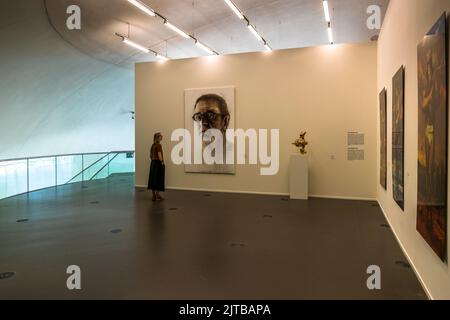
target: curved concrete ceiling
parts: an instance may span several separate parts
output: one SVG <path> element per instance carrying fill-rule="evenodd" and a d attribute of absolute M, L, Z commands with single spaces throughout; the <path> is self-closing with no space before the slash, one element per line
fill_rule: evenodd
<path fill-rule="evenodd" d="M 143 54 L 138 51 L 123 44 L 115 33 L 127 34 L 130 25 L 130 39 L 174 59 L 204 56 L 204 52 L 194 45 L 193 41 L 184 39 L 165 27 L 160 18 L 148 16 L 124 0 L 44 0 L 49 20 L 63 39 L 82 52 L 103 61 L 130 67 L 135 62 L 157 60 L 150 55 Z M 194 35 L 201 41 L 221 54 L 261 51 L 263 47 L 247 29 L 243 21 L 239 20 L 223 0 L 140 0 L 184 30 Z M 327 29 L 321 0 L 234 0 L 237 5 L 257 28 L 260 33 L 275 50 L 328 44 Z M 380 5 L 384 17 L 389 0 L 329 0 L 335 43 L 348 43 L 369 42 L 370 38 L 380 33 L 376 30 L 369 30 L 366 26 L 367 15 L 366 10 L 369 5 Z M 66 28 L 67 7 L 73 4 L 79 5 L 82 11 L 82 29 L 78 31 L 71 31 Z"/>
<path fill-rule="evenodd" d="M 132 69 L 117 67 L 90 57 L 69 45 L 53 30 L 48 21 L 43 0 L 39 1 L 21 0 L 0 0 L 0 36 L 2 40 L 0 55 L 0 72 L 2 79 L 0 90 L 0 135 L 1 139 L 0 159 L 6 159 L 45 155 L 134 149 L 134 123 L 130 114 L 134 109 L 134 74 Z M 98 58 L 106 57 L 105 53 L 93 53 Z"/>

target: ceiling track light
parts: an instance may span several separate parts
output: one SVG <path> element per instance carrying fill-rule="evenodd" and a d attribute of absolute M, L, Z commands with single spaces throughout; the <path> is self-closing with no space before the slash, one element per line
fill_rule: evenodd
<path fill-rule="evenodd" d="M 158 53 L 155 51 L 147 48 L 129 39 L 129 38 L 117 33 L 116 32 L 116 36 L 122 38 L 122 42 L 128 45 L 145 53 L 149 54 L 151 53 L 155 55 L 155 57 L 159 59 L 159 60 L 166 61 L 170 60 L 171 59 L 167 57 Z"/>
<path fill-rule="evenodd" d="M 250 21 L 242 12 L 236 5 L 233 1 L 234 0 L 224 0 L 225 2 L 241 20 L 245 20 L 245 24 L 246 23 L 248 28 L 251 32 L 259 41 L 263 43 L 264 47 L 267 51 L 272 51 L 272 49 L 268 44 L 266 40 L 260 35 Z"/>
<path fill-rule="evenodd" d="M 156 16 L 156 13 L 150 8 L 149 7 L 138 0 L 128 0 L 129 4 L 130 3 L 141 10 L 142 11 L 151 16 L 154 17 Z"/>
<path fill-rule="evenodd" d="M 192 39 L 196 44 L 200 42 L 193 36 L 185 32 L 173 24 L 168 21 L 168 19 L 156 11 L 155 11 L 140 1 L 138 0 L 126 0 L 131 4 L 153 17 L 158 17 L 162 19 L 164 23 L 164 25 L 181 36 L 186 39 Z M 160 55 L 153 51 L 149 49 L 144 48 L 136 43 L 131 44 L 132 41 L 125 37 L 116 33 L 116 34 L 123 39 L 128 39 L 130 43 L 129 45 L 139 49 L 139 50 L 143 51 L 142 49 L 147 50 L 156 54 L 158 58 L 162 59 L 162 60 L 166 59 L 168 60 L 169 58 Z M 199 47 L 200 47 L 209 53 L 218 55 L 217 52 L 200 43 Z M 235 9 L 240 12 L 234 4 Z M 247 19 L 246 18 L 241 14 L 243 19 Z"/>
<path fill-rule="evenodd" d="M 262 37 L 251 24 L 248 24 L 248 27 L 251 32 L 259 41 L 264 42 L 263 38 Z"/>
<path fill-rule="evenodd" d="M 330 44 L 334 44 L 333 33 L 331 26 L 331 23 L 329 23 L 328 26 L 328 36 Z"/>
<path fill-rule="evenodd" d="M 164 62 L 169 60 L 169 58 L 165 56 L 159 54 L 155 52 L 155 55 L 159 60 L 164 61 Z"/>
<path fill-rule="evenodd" d="M 169 22 L 170 21 L 165 20 L 164 25 L 165 25 L 170 29 L 177 33 L 181 36 L 187 39 L 191 38 L 188 34 L 177 27 Z"/>
<path fill-rule="evenodd" d="M 323 0 L 323 4 L 325 16 L 326 22 L 330 23 L 331 21 L 329 7 L 328 2 L 327 0 Z"/>
<path fill-rule="evenodd" d="M 122 41 L 126 44 L 145 53 L 150 53 L 150 50 L 141 45 L 134 42 L 127 38 L 123 37 L 123 39 Z"/>
<path fill-rule="evenodd" d="M 323 0 L 323 5 L 325 17 L 328 27 L 328 36 L 329 42 L 330 44 L 334 44 L 333 33 L 331 26 L 331 18 L 330 14 L 329 5 L 327 0 Z"/>
<path fill-rule="evenodd" d="M 233 11 L 239 18 L 239 19 L 243 20 L 245 18 L 241 11 L 239 9 L 233 2 L 234 1 L 228 0 L 224 0 L 226 3 Z"/>
<path fill-rule="evenodd" d="M 217 54 L 216 55 L 218 54 L 210 48 L 203 44 L 197 40 L 195 41 L 197 42 L 195 42 L 197 46 L 203 50 L 211 55 Z"/>

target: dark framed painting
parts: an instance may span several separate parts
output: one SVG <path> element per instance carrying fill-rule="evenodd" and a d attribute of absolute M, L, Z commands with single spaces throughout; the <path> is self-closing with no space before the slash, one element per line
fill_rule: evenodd
<path fill-rule="evenodd" d="M 380 115 L 380 184 L 386 191 L 387 187 L 387 93 L 385 88 L 379 93 Z"/>
<path fill-rule="evenodd" d="M 448 79 L 447 24 L 445 12 L 418 45 L 418 93 L 419 97 L 418 114 L 418 192 L 417 215 L 417 230 L 440 258 L 445 261 L 446 257 L 447 229 L 447 153 Z"/>
<path fill-rule="evenodd" d="M 394 200 L 403 211 L 404 209 L 404 113 L 404 67 L 402 66 L 393 77 L 392 88 L 392 173 L 393 195 Z"/>

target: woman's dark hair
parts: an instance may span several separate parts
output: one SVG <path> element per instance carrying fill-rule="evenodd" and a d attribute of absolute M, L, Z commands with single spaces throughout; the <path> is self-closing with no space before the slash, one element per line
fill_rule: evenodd
<path fill-rule="evenodd" d="M 154 136 L 154 143 L 159 143 L 162 136 L 163 135 L 159 132 L 157 133 L 155 133 Z"/>
<path fill-rule="evenodd" d="M 226 100 L 222 97 L 216 94 L 206 94 L 197 99 L 195 106 L 196 107 L 199 102 L 205 102 L 209 104 L 212 102 L 215 102 L 219 105 L 220 113 L 224 116 L 230 115 L 229 114 L 228 106 Z"/>

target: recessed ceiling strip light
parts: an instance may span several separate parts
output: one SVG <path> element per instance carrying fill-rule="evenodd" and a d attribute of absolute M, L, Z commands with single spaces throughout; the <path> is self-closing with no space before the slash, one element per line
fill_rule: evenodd
<path fill-rule="evenodd" d="M 239 19 L 243 20 L 244 18 L 244 16 L 235 4 L 230 0 L 224 0 L 226 3 L 234 12 L 239 18 Z"/>
<path fill-rule="evenodd" d="M 156 15 L 155 12 L 146 5 L 141 2 L 138 0 L 128 0 L 128 2 L 135 6 L 144 12 L 153 17 L 157 16 Z"/>

